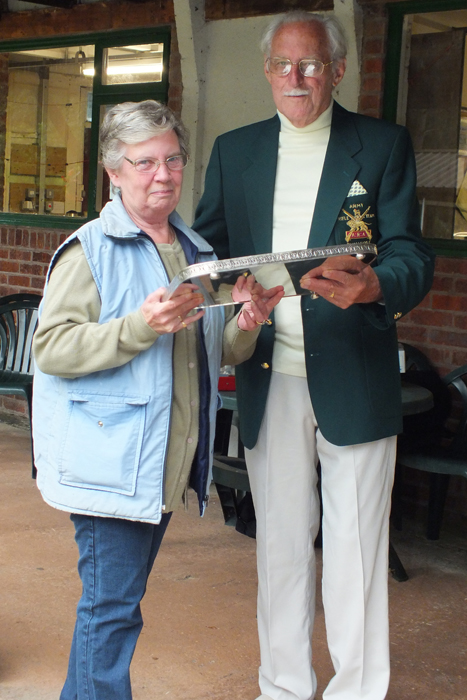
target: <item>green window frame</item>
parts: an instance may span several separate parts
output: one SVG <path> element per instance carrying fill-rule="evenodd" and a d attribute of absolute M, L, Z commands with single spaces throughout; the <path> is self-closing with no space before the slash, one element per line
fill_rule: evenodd
<path fill-rule="evenodd" d="M 383 118 L 393 122 L 396 122 L 401 57 L 402 53 L 404 21 L 406 15 L 462 10 L 467 8 L 467 0 L 409 0 L 405 2 L 394 2 L 386 5 L 388 16 L 388 37 L 386 55 L 385 84 L 383 99 Z M 463 240 L 430 238 L 426 239 L 438 254 L 451 257 L 467 257 L 467 241 Z"/>
<path fill-rule="evenodd" d="M 40 39 L 7 41 L 0 42 L 0 54 L 35 49 L 50 49 L 83 45 L 94 45 L 94 75 L 92 83 L 92 114 L 90 130 L 89 164 L 87 188 L 88 205 L 87 214 L 78 217 L 79 225 L 99 216 L 98 205 L 98 159 L 99 129 L 102 107 L 126 101 L 137 101 L 152 99 L 167 103 L 169 87 L 169 63 L 171 30 L 170 25 L 137 30 L 100 32 L 96 33 L 76 34 L 64 37 L 44 37 Z M 156 82 L 105 84 L 102 80 L 105 51 L 113 47 L 145 44 L 150 43 L 163 43 L 162 68 L 161 80 Z M 0 216 L 0 225 L 49 228 L 76 229 L 78 219 L 69 216 L 5 212 L 1 211 Z"/>

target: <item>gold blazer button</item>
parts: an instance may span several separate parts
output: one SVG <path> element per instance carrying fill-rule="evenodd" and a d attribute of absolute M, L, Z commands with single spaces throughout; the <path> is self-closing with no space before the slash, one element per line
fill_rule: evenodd
<path fill-rule="evenodd" d="M 269 369 L 269 364 L 265 362 L 261 364 L 261 368 L 265 369 Z"/>

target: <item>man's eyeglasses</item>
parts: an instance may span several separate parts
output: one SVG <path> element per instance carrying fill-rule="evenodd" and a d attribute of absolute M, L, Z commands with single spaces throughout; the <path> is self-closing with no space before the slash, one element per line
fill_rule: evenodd
<path fill-rule="evenodd" d="M 171 156 L 165 160 L 161 161 L 150 158 L 142 158 L 135 161 L 131 160 L 124 155 L 124 159 L 134 166 L 135 170 L 142 173 L 152 173 L 156 172 L 161 164 L 166 164 L 169 170 L 173 171 L 182 170 L 187 165 L 188 159 L 187 154 L 177 154 L 172 156 Z"/>
<path fill-rule="evenodd" d="M 266 58 L 267 70 L 275 75 L 283 77 L 287 76 L 290 72 L 293 65 L 297 65 L 301 74 L 305 77 L 316 77 L 322 74 L 326 66 L 330 65 L 334 62 L 332 61 L 325 63 L 315 59 L 309 59 L 305 58 L 293 63 L 290 59 L 278 57 L 271 57 L 267 59 Z"/>

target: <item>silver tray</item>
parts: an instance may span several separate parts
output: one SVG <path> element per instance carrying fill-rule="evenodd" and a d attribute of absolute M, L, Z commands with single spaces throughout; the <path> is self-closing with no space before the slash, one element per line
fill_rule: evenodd
<path fill-rule="evenodd" d="M 295 296 L 311 293 L 299 286 L 302 276 L 331 257 L 351 255 L 370 265 L 377 257 L 377 247 L 370 243 L 353 243 L 355 244 L 338 245 L 285 252 L 255 255 L 193 264 L 185 268 L 175 277 L 167 288 L 163 300 L 169 300 L 180 285 L 187 282 L 197 284 L 204 297 L 204 302 L 199 306 L 228 305 L 239 303 L 232 299 L 232 290 L 239 277 L 253 274 L 258 282 L 267 289 L 281 284 L 285 291 L 285 296 Z"/>

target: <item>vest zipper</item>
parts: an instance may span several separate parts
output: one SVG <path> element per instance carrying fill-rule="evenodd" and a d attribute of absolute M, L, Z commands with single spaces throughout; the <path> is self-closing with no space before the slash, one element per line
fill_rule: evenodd
<path fill-rule="evenodd" d="M 172 416 L 172 406 L 174 382 L 174 339 L 173 337 L 172 348 L 172 383 L 170 401 L 170 415 L 166 437 L 166 445 L 164 457 L 162 486 L 161 501 L 161 512 L 165 514 L 166 508 L 166 504 L 164 503 L 165 497 L 166 475 L 166 468 L 168 451 L 171 432 Z M 155 251 L 156 254 L 165 273 L 167 283 L 170 284 L 169 275 L 155 243 L 148 234 L 142 232 L 142 237 L 149 241 Z"/>

